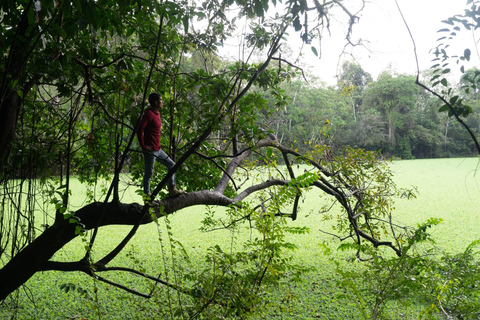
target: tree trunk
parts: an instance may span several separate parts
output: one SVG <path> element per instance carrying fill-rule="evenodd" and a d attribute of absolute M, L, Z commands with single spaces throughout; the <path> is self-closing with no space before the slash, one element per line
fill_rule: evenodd
<path fill-rule="evenodd" d="M 6 99 L 1 101 L 0 108 L 0 168 L 3 168 L 4 162 L 9 154 L 10 146 L 10 142 L 14 139 L 16 127 L 16 125 L 20 107 L 19 108 L 20 103 L 18 94 L 15 92 L 10 92 L 6 94 Z"/>
<path fill-rule="evenodd" d="M 0 271 L 0 300 L 4 300 L 7 296 L 22 285 L 32 276 L 38 271 L 40 266 L 51 258 L 53 254 L 75 237 L 75 224 L 69 224 L 67 219 L 48 228 L 45 232 L 26 247 L 3 267 Z"/>
<path fill-rule="evenodd" d="M 6 61 L 5 69 L 0 74 L 0 164 L 0 168 L 3 168 L 10 149 L 10 142 L 14 139 L 18 116 L 22 101 L 16 90 L 21 91 L 24 96 L 33 85 L 25 86 L 25 77 L 24 73 L 26 61 L 28 57 L 29 43 L 31 39 L 25 36 L 29 26 L 27 15 L 27 10 L 24 11 L 16 28 L 16 37 Z"/>
<path fill-rule="evenodd" d="M 393 117 L 390 113 L 388 121 L 388 131 L 389 143 L 391 147 L 394 147 L 396 145 L 395 134 L 393 119 Z"/>
<path fill-rule="evenodd" d="M 60 249 L 77 236 L 75 230 L 79 223 L 69 223 L 68 219 L 61 219 L 48 228 L 36 239 L 8 262 L 0 271 L 0 301 L 4 300 L 7 296 L 29 280 L 36 272 L 44 270 L 52 270 L 48 267 L 50 258 Z M 96 202 L 83 207 L 76 212 L 75 216 L 85 230 L 91 230 L 95 228 L 110 225 L 127 225 L 146 224 L 152 222 L 151 214 L 144 214 L 144 206 L 136 203 L 130 204 L 125 204 L 114 202 L 107 204 Z M 161 200 L 164 207 L 162 214 L 170 214 L 183 208 L 195 205 L 213 205 L 226 206 L 232 204 L 233 200 L 229 199 L 219 192 L 207 191 L 199 191 Z M 69 271 L 86 271 L 82 268 L 69 269 Z"/>
<path fill-rule="evenodd" d="M 355 102 L 353 98 L 352 94 L 350 94 L 350 99 L 352 104 L 353 112 L 354 121 L 355 123 L 357 122 L 356 119 L 356 107 Z"/>

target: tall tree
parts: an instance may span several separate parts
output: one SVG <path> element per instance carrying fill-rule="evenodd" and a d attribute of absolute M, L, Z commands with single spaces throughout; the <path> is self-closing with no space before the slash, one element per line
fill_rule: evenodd
<path fill-rule="evenodd" d="M 380 230 L 396 230 L 396 226 L 388 226 L 389 219 L 377 219 L 391 214 L 389 207 L 390 196 L 404 194 L 391 185 L 385 166 L 378 155 L 347 149 L 338 158 L 326 157 L 329 150 L 320 145 L 312 154 L 301 154 L 293 148 L 284 147 L 275 136 L 255 125 L 255 109 L 265 107 L 265 98 L 255 88 L 280 92 L 279 86 L 291 72 L 281 62 L 276 69 L 268 68 L 272 61 L 288 62 L 277 55 L 287 29 L 292 25 L 308 43 L 322 26 L 328 27 L 330 10 L 339 9 L 349 26 L 347 33 L 358 18 L 340 0 L 326 3 L 287 1 L 281 14 L 270 20 L 265 18 L 270 4 L 266 1 L 207 2 L 197 6 L 190 1 L 171 2 L 141 1 L 80 1 L 63 2 L 20 0 L 3 2 L 1 33 L 2 72 L 0 113 L 2 208 L 0 254 L 5 263 L 0 270 L 0 299 L 4 300 L 38 271 L 78 271 L 132 293 L 146 297 L 150 296 L 104 278 L 100 273 L 120 269 L 111 266 L 112 261 L 126 246 L 141 225 L 194 205 L 226 206 L 230 211 L 230 221 L 210 219 L 214 227 L 233 228 L 242 222 L 254 220 L 261 237 L 256 241 L 247 243 L 246 248 L 259 254 L 238 253 L 231 256 L 212 248 L 209 269 L 198 278 L 197 287 L 182 287 L 156 277 L 146 277 L 197 300 L 195 315 L 213 305 L 224 307 L 226 316 L 232 312 L 230 306 L 235 305 L 237 313 L 248 312 L 252 297 L 265 281 L 278 281 L 278 273 L 269 271 L 287 269 L 281 255 L 283 249 L 291 247 L 281 235 L 285 232 L 302 232 L 285 226 L 285 218 L 295 219 L 302 190 L 311 187 L 317 188 L 340 203 L 344 210 L 339 233 L 356 243 L 369 242 L 375 247 L 387 246 L 399 255 L 403 252 L 400 237 L 405 237 L 409 230 L 398 230 L 387 237 Z M 142 168 L 134 139 L 138 119 L 145 107 L 145 98 L 150 91 L 161 91 L 164 96 L 164 140 L 177 164 L 171 172 L 153 179 L 155 187 L 150 199 L 145 197 L 142 203 L 122 203 L 120 173 L 130 172 L 133 182 L 124 187 L 138 190 Z M 257 19 L 246 36 L 243 57 L 250 57 L 254 49 L 263 51 L 263 61 L 254 63 L 247 58 L 234 62 L 222 70 L 198 68 L 194 71 L 185 67 L 186 55 L 200 48 L 213 53 L 237 25 L 235 19 L 228 19 L 226 11 L 236 8 L 240 17 Z M 270 173 L 246 189 L 240 190 L 235 172 L 254 155 L 262 159 Z M 103 227 L 112 224 L 130 225 L 132 229 L 116 246 L 103 256 L 96 255 L 97 238 Z M 80 235 L 87 235 L 86 251 L 81 259 L 67 262 L 57 261 L 51 257 L 67 243 Z M 70 178 L 74 171 L 82 182 L 94 190 L 80 208 L 72 207 Z M 176 197 L 168 197 L 162 191 L 169 177 L 178 171 L 180 182 L 189 193 Z M 202 295 L 202 283 L 241 281 L 242 294 L 228 291 L 231 286 L 221 285 Z M 212 142 L 211 137 L 222 137 L 222 128 L 233 127 L 225 138 L 239 137 L 238 152 L 232 152 L 230 145 Z M 297 175 L 292 169 L 293 160 L 306 162 L 313 170 Z M 42 226 L 38 225 L 36 206 L 39 202 L 52 204 L 43 213 Z M 97 193 L 96 184 L 101 177 L 110 177 L 112 182 L 104 192 Z M 279 156 L 286 164 L 284 172 L 274 167 Z M 258 197 L 252 206 L 245 200 L 258 192 Z M 119 268 L 139 275 L 137 270 Z M 225 299 L 235 301 L 225 306 Z M 291 213 L 283 213 L 288 205 Z"/>
<path fill-rule="evenodd" d="M 357 122 L 357 114 L 358 110 L 362 103 L 364 91 L 367 85 L 373 80 L 371 76 L 368 72 L 364 71 L 362 67 L 354 62 L 344 61 L 342 66 L 342 70 L 339 76 L 338 85 L 341 90 L 350 97 L 351 103 L 352 105 L 354 121 Z"/>
<path fill-rule="evenodd" d="M 397 129 L 403 126 L 406 114 L 414 107 L 418 94 L 419 90 L 415 83 L 415 77 L 403 75 L 394 76 L 386 71 L 379 75 L 377 80 L 369 85 L 365 92 L 364 102 L 363 107 L 376 109 L 382 113 L 387 124 L 388 140 L 388 144 L 392 150 L 396 147 L 398 138 L 396 134 Z"/>

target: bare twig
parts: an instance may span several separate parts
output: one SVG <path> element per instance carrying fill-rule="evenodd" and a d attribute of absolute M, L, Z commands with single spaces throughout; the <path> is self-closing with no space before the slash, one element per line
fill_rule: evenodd
<path fill-rule="evenodd" d="M 280 62 L 280 61 L 285 63 L 292 67 L 300 70 L 302 74 L 303 79 L 308 83 L 308 81 L 305 76 L 303 68 L 301 68 L 286 60 L 280 57 L 279 58 L 273 57 L 272 60 L 276 60 Z"/>

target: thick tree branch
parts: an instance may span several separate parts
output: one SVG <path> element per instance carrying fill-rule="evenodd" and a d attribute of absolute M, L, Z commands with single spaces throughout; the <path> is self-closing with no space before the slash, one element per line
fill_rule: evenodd
<path fill-rule="evenodd" d="M 230 163 L 225 170 L 223 175 L 216 188 L 215 191 L 222 193 L 224 192 L 230 180 L 230 178 L 244 159 L 248 158 L 253 152 L 252 148 L 248 148 L 239 153 L 237 156 L 232 159 Z M 266 146 L 274 145 L 274 141 L 270 139 L 265 139 L 258 142 L 255 147 L 260 148 Z"/>
<path fill-rule="evenodd" d="M 208 160 L 214 163 L 214 165 L 224 173 L 228 178 L 230 182 L 234 185 L 234 189 L 237 190 L 239 190 L 238 189 L 234 180 L 231 175 L 218 164 L 214 159 L 214 157 L 209 157 L 197 152 L 194 153 L 204 159 Z"/>
<path fill-rule="evenodd" d="M 275 179 L 271 179 L 262 183 L 249 187 L 243 191 L 233 199 L 233 202 L 236 203 L 243 200 L 247 197 L 253 193 L 269 188 L 273 186 L 287 186 L 290 182 L 288 181 Z"/>

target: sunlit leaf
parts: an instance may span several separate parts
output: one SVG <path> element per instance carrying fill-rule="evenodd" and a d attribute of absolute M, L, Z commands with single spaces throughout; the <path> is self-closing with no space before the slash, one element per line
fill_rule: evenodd
<path fill-rule="evenodd" d="M 267 155 L 266 153 L 267 159 L 270 159 L 271 158 L 273 153 L 273 149 L 272 148 L 268 148 L 267 151 Z"/>

